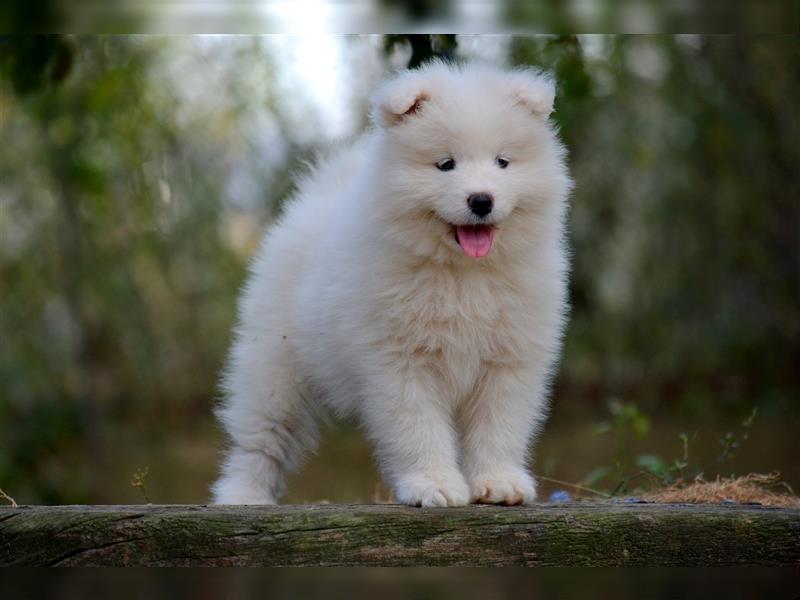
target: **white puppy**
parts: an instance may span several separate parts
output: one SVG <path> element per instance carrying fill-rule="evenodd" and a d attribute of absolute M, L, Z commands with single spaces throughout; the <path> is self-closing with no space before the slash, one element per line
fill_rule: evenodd
<path fill-rule="evenodd" d="M 535 501 L 536 484 L 526 467 L 528 447 L 546 414 L 548 382 L 558 354 L 566 312 L 567 256 L 564 245 L 564 221 L 570 184 L 564 150 L 549 119 L 555 90 L 551 79 L 532 71 L 505 71 L 493 67 L 434 63 L 387 81 L 374 97 L 373 117 L 376 127 L 342 154 L 321 164 L 300 186 L 280 222 L 269 231 L 254 262 L 240 302 L 240 320 L 223 384 L 226 399 L 218 413 L 233 443 L 213 491 L 217 504 L 273 504 L 284 492 L 284 478 L 317 443 L 319 407 L 327 405 L 340 414 L 356 414 L 374 445 L 382 473 L 401 503 L 426 506 L 458 506 L 473 502 L 517 504 Z"/>

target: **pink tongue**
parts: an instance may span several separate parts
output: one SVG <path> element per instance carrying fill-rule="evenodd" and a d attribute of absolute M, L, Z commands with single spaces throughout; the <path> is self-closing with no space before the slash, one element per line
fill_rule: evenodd
<path fill-rule="evenodd" d="M 473 258 L 479 258 L 484 257 L 490 252 L 493 239 L 493 230 L 491 225 L 475 225 L 473 226 L 457 226 L 458 241 L 464 253 Z"/>

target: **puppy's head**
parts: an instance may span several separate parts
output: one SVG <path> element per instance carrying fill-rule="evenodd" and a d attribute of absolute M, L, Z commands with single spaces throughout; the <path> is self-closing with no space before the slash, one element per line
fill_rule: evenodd
<path fill-rule="evenodd" d="M 386 193 L 386 207 L 397 225 L 393 230 L 405 236 L 414 249 L 424 253 L 436 251 L 441 247 L 470 258 L 481 258 L 488 255 L 517 229 L 517 235 L 524 235 L 526 217 L 547 210 L 548 205 L 562 201 L 569 185 L 563 158 L 564 152 L 547 118 L 553 109 L 555 86 L 550 78 L 535 71 L 506 71 L 488 66 L 451 64 L 435 62 L 415 71 L 409 71 L 386 83 L 373 97 L 373 120 L 381 131 L 381 184 Z"/>

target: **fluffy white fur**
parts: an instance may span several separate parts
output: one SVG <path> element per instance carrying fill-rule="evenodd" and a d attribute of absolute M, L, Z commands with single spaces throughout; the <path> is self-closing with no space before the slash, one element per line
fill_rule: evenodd
<path fill-rule="evenodd" d="M 226 504 L 273 504 L 283 494 L 285 472 L 298 468 L 305 453 L 317 445 L 320 408 L 327 406 L 339 414 L 356 414 L 374 445 L 381 470 L 399 502 L 425 506 L 456 506 L 474 502 L 517 504 L 535 500 L 536 483 L 527 469 L 528 448 L 546 413 L 547 384 L 558 354 L 565 317 L 568 264 L 563 231 L 570 181 L 564 162 L 565 153 L 549 120 L 555 90 L 551 79 L 532 71 L 507 71 L 487 66 L 434 63 L 386 82 L 374 97 L 373 116 L 376 127 L 351 147 L 321 165 L 303 182 L 280 222 L 269 231 L 254 262 L 240 302 L 240 320 L 223 384 L 226 399 L 217 413 L 233 442 L 214 488 L 214 501 Z M 469 258 L 455 240 L 454 226 L 486 222 L 494 226 L 494 244 L 486 258 Z M 495 200 L 493 212 L 481 222 L 466 206 L 469 193 L 490 192 Z M 454 169 L 443 173 L 434 165 L 447 156 L 457 161 Z M 504 170 L 496 164 L 498 154 L 511 162 Z"/>

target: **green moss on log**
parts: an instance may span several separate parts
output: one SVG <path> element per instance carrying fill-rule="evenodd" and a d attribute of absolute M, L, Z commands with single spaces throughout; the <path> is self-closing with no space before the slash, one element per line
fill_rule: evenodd
<path fill-rule="evenodd" d="M 147 566 L 303 565 L 307 566 L 404 565 L 615 566 L 619 565 L 676 566 L 800 566 L 800 510 L 754 506 L 621 504 L 617 503 L 579 503 L 528 507 L 475 506 L 453 509 L 422 509 L 390 505 L 324 505 L 264 507 L 204 506 L 76 506 L 0 508 L 0 566 L 74 566 L 78 565 Z"/>

